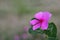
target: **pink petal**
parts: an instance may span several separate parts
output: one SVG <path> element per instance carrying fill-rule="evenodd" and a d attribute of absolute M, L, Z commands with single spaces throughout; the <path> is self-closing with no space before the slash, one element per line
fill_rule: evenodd
<path fill-rule="evenodd" d="M 38 20 L 34 19 L 35 20 L 31 20 L 30 23 L 32 25 L 36 25 L 34 24 L 38 23 Z"/>
<path fill-rule="evenodd" d="M 43 16 L 43 12 L 39 12 L 34 15 L 35 18 L 40 20 Z"/>
<path fill-rule="evenodd" d="M 40 28 L 40 24 L 40 23 L 33 26 L 33 30 L 35 30 L 39 28 Z"/>
<path fill-rule="evenodd" d="M 42 31 L 43 30 L 47 30 L 48 26 L 48 22 L 43 22 L 41 26 Z"/>
<path fill-rule="evenodd" d="M 52 14 L 49 12 L 46 11 L 42 13 L 45 13 L 43 15 L 43 19 L 47 21 L 51 18 Z"/>
<path fill-rule="evenodd" d="M 52 15 L 52 14 L 47 11 L 43 11 L 45 12 L 38 12 L 37 15 L 36 13 L 34 17 L 40 20 L 40 19 L 49 20 Z"/>

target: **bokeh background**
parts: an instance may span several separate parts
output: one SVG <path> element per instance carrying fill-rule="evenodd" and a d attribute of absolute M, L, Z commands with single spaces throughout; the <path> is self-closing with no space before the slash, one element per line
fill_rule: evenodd
<path fill-rule="evenodd" d="M 19 31 L 22 35 L 24 32 L 24 27 L 28 27 L 29 28 L 30 27 L 29 22 L 30 20 L 36 12 L 41 11 L 47 11 L 51 12 L 53 16 L 52 17 L 50 21 L 50 22 L 54 22 L 55 23 L 57 27 L 57 32 L 58 30 L 57 35 L 57 36 L 60 40 L 60 0 L 0 0 L 0 40 L 13 40 L 15 35 L 19 33 Z M 28 33 L 26 33 L 29 35 L 30 38 L 32 36 Z"/>

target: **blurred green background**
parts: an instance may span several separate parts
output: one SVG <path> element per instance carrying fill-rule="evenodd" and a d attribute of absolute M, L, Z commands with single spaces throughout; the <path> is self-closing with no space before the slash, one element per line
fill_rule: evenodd
<path fill-rule="evenodd" d="M 58 30 L 57 37 L 60 38 L 60 26 L 59 28 L 60 24 L 60 0 L 0 0 L 0 40 L 12 40 L 14 35 L 19 32 L 23 31 L 23 29 L 26 25 L 26 27 L 30 27 L 29 24 L 30 19 L 31 19 L 36 12 L 41 11 L 48 11 L 52 13 L 53 15 L 50 21 L 50 22 L 54 22 L 56 25 Z M 8 37 L 8 39 L 4 39 L 7 37 Z"/>

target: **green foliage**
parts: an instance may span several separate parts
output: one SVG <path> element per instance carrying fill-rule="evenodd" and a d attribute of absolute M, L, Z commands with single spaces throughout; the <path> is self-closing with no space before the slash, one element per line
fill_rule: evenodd
<path fill-rule="evenodd" d="M 33 30 L 32 27 L 29 29 L 29 33 L 33 35 L 39 34 L 43 34 L 44 33 L 43 30 L 42 31 L 39 27 L 37 30 Z"/>
<path fill-rule="evenodd" d="M 39 28 L 36 30 L 32 30 L 32 26 L 29 30 L 29 33 L 33 35 L 41 34 L 45 33 L 47 36 L 47 40 L 58 40 L 56 38 L 57 34 L 57 30 L 56 25 L 52 22 L 51 24 L 50 22 L 47 30 L 42 30 Z M 32 21 L 34 19 L 33 17 Z"/>
<path fill-rule="evenodd" d="M 31 40 L 35 40 L 36 38 L 40 38 L 40 34 L 43 34 L 43 29 L 42 31 L 39 27 L 37 30 L 33 30 L 32 27 L 29 29 L 29 33 L 33 36 L 33 39 Z"/>
<path fill-rule="evenodd" d="M 48 30 L 46 30 L 44 31 L 47 36 L 48 34 L 48 39 L 46 40 L 58 40 L 56 38 L 57 34 L 57 30 L 56 25 L 52 22 L 53 23 L 49 23 L 49 25 Z"/>
<path fill-rule="evenodd" d="M 53 23 L 49 23 L 49 25 L 48 30 L 46 30 L 44 31 L 46 35 L 48 35 L 50 37 L 56 37 L 57 33 L 57 29 L 55 24 Z"/>

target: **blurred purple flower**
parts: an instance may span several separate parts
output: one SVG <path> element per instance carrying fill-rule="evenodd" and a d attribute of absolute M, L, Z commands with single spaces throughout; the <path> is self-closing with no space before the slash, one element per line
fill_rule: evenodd
<path fill-rule="evenodd" d="M 19 38 L 19 35 L 15 35 L 14 38 L 14 40 L 19 40 L 20 36 Z"/>
<path fill-rule="evenodd" d="M 39 28 L 41 28 L 43 30 L 47 30 L 48 26 L 48 22 L 50 18 L 52 15 L 50 12 L 45 11 L 43 12 L 39 12 L 34 15 L 34 18 L 37 18 L 32 20 L 31 19 L 30 24 L 33 25 L 33 30 L 35 30 Z"/>
<path fill-rule="evenodd" d="M 24 28 L 24 32 L 25 30 L 27 32 L 29 28 L 25 26 Z"/>
<path fill-rule="evenodd" d="M 28 37 L 29 36 L 25 33 L 22 35 L 23 39 L 27 39 Z"/>

